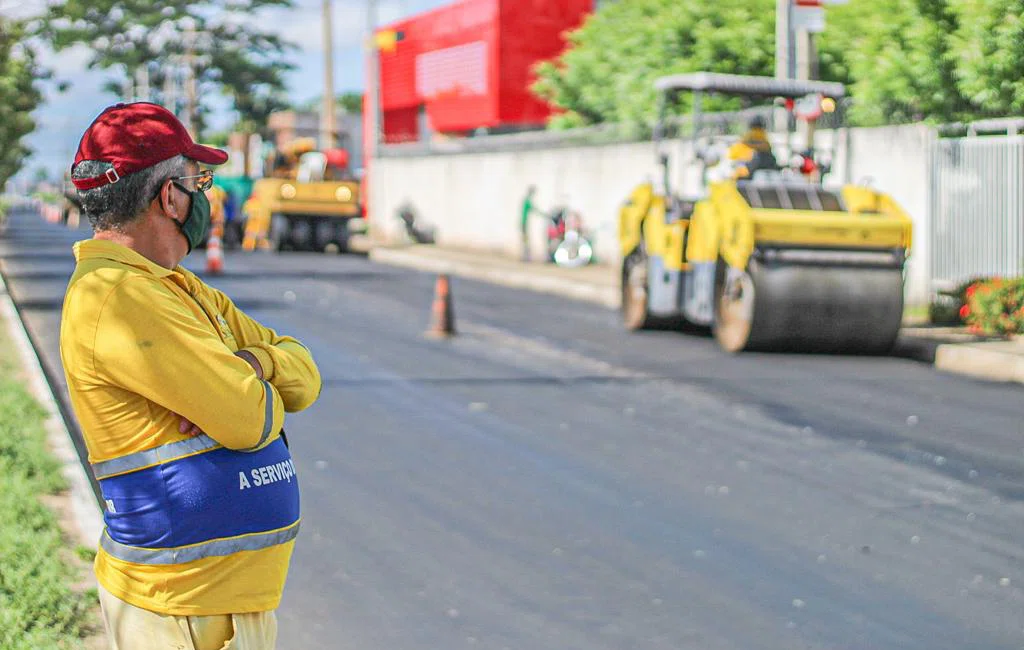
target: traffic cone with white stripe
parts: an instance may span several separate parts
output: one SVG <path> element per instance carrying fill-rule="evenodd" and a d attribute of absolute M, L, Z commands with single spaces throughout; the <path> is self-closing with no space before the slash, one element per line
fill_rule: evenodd
<path fill-rule="evenodd" d="M 216 234 L 212 234 L 209 238 L 206 249 L 206 273 L 211 274 L 219 274 L 223 272 L 224 268 L 224 259 L 221 238 Z"/>

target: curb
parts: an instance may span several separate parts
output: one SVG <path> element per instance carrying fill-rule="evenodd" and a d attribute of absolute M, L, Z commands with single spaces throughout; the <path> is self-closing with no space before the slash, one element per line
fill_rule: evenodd
<path fill-rule="evenodd" d="M 103 530 L 103 520 L 89 479 L 82 465 L 68 429 L 61 415 L 55 396 L 46 380 L 38 354 L 32 344 L 25 324 L 15 306 L 4 279 L 0 275 L 0 313 L 6 321 L 11 338 L 17 348 L 28 377 L 30 392 L 47 413 L 45 426 L 52 453 L 63 464 L 62 472 L 69 485 L 72 514 L 75 520 L 79 543 L 95 550 Z"/>
<path fill-rule="evenodd" d="M 457 276 L 512 288 L 525 289 L 541 293 L 556 295 L 613 309 L 618 309 L 620 305 L 619 289 L 613 287 L 603 287 L 591 284 L 568 282 L 562 278 L 547 276 L 540 276 L 513 270 L 480 268 L 468 262 L 436 259 L 428 258 L 406 252 L 400 249 L 376 247 L 370 250 L 369 259 L 373 262 L 435 273 L 446 273 Z"/>
<path fill-rule="evenodd" d="M 941 342 L 934 340 L 901 333 L 892 352 L 893 356 L 920 362 L 925 364 L 934 365 L 936 358 L 938 348 L 943 345 Z"/>
<path fill-rule="evenodd" d="M 944 344 L 937 347 L 935 359 L 935 367 L 940 370 L 991 381 L 1024 383 L 1024 356 L 1004 353 L 969 344 Z"/>
<path fill-rule="evenodd" d="M 443 273 L 509 287 L 556 295 L 617 310 L 620 305 L 619 291 L 613 287 L 603 287 L 592 284 L 568 282 L 563 278 L 537 275 L 511 269 L 499 269 L 477 266 L 468 261 L 440 259 L 416 254 L 405 249 L 376 246 L 371 249 L 368 257 L 372 262 L 434 273 Z M 968 342 L 957 343 L 942 339 L 917 336 L 908 332 L 900 335 L 892 354 L 894 357 L 907 359 L 933 366 L 939 370 L 994 382 L 1016 382 L 1024 384 L 1024 356 L 1002 353 Z"/>

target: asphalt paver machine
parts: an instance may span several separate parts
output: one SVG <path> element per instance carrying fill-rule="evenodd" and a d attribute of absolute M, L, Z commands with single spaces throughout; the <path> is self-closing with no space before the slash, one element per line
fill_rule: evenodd
<path fill-rule="evenodd" d="M 620 211 L 619 236 L 623 260 L 621 275 L 623 319 L 628 330 L 643 329 L 660 320 L 681 319 L 693 325 L 710 327 L 720 346 L 731 353 L 746 350 L 791 350 L 882 354 L 893 348 L 902 321 L 905 263 L 910 252 L 912 229 L 910 218 L 891 197 L 867 187 L 849 185 L 832 188 L 822 184 L 824 161 L 815 158 L 812 127 L 798 155 L 793 145 L 793 113 L 802 107 L 812 124 L 819 112 L 806 107 L 834 109 L 845 93 L 842 84 L 707 73 L 667 76 L 655 82 L 661 98 L 660 118 L 654 136 L 663 178 L 637 186 Z M 788 147 L 781 164 L 769 148 L 721 132 L 722 114 L 706 114 L 700 109 L 709 96 L 725 96 L 763 105 L 762 114 L 786 113 Z M 695 191 L 686 196 L 673 186 L 671 171 L 680 172 L 689 165 Z M 673 121 L 668 115 L 683 93 L 692 93 L 690 119 Z M 689 141 L 671 139 L 673 124 L 690 127 Z M 754 108 L 728 115 L 747 120 Z M 670 150 L 686 160 L 673 162 Z"/>

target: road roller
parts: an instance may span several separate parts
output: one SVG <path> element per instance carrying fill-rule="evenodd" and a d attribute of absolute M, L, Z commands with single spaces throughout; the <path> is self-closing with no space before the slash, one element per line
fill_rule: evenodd
<path fill-rule="evenodd" d="M 912 220 L 891 197 L 872 188 L 852 185 L 834 186 L 827 181 L 831 165 L 825 150 L 814 151 L 814 124 L 826 116 L 835 125 L 844 90 L 842 84 L 696 72 L 662 78 L 655 83 L 661 98 L 655 139 L 661 178 L 637 185 L 620 210 L 618 229 L 623 262 L 621 269 L 622 313 L 626 329 L 638 330 L 673 321 L 710 329 L 718 344 L 729 353 L 752 350 L 884 354 L 894 347 L 903 313 L 904 269 L 911 248 Z M 713 96 L 725 96 L 738 111 L 702 114 L 701 105 Z M 669 118 L 671 106 L 691 106 L 689 119 Z M 688 195 L 672 185 L 671 169 L 691 185 Z M 784 143 L 777 130 L 768 130 L 768 121 L 785 121 Z M 670 152 L 674 150 L 688 160 L 673 167 Z M 747 122 L 743 136 L 728 122 Z M 690 141 L 673 137 L 689 126 Z M 806 135 L 793 134 L 801 122 Z M 691 93 L 690 101 L 680 100 L 681 93 Z"/>

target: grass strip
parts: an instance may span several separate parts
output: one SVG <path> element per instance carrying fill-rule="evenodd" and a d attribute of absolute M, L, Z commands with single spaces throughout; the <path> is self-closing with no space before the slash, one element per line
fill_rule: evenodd
<path fill-rule="evenodd" d="M 46 413 L 25 388 L 13 344 L 7 336 L 6 324 L 0 319 L 0 648 L 7 650 L 69 649 L 81 647 L 89 631 L 96 595 L 94 590 L 77 590 L 72 586 L 82 579 L 80 563 L 65 537 L 55 514 L 40 499 L 45 495 L 55 495 L 66 488 L 60 465 L 47 450 L 45 425 Z"/>

